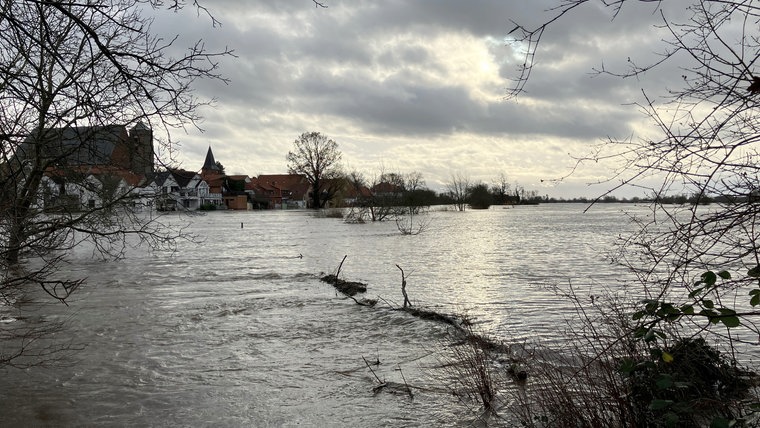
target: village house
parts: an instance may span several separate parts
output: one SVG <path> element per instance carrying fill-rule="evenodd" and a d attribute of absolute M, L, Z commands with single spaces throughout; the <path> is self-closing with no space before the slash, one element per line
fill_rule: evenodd
<path fill-rule="evenodd" d="M 252 185 L 255 201 L 264 208 L 278 209 L 289 208 L 307 208 L 310 188 L 310 184 L 305 176 L 297 174 L 286 174 L 264 175 L 263 174 L 252 180 Z"/>
<path fill-rule="evenodd" d="M 17 157 L 23 162 L 30 159 L 40 141 L 45 141 L 41 154 L 51 165 L 46 171 L 41 184 L 38 206 L 47 210 L 76 210 L 98 208 L 106 201 L 118 200 L 128 202 L 137 207 L 148 204 L 147 199 L 140 189 L 148 182 L 147 177 L 153 174 L 153 139 L 151 130 L 140 122 L 129 130 L 123 125 L 55 128 L 30 136 L 18 150 Z"/>
<path fill-rule="evenodd" d="M 213 154 L 212 148 L 209 146 L 205 160 L 200 173 L 201 178 L 208 183 L 211 194 L 219 197 L 221 202 L 219 204 L 215 204 L 216 208 L 239 210 L 247 210 L 251 209 L 248 195 L 245 191 L 245 182 L 250 179 L 245 176 L 227 176 L 220 168 Z"/>
<path fill-rule="evenodd" d="M 246 175 L 229 175 L 225 177 L 225 182 L 226 192 L 224 196 L 225 205 L 226 205 L 228 209 L 239 210 L 248 210 L 252 209 L 253 191 L 251 184 L 253 179 Z"/>
<path fill-rule="evenodd" d="M 174 211 L 178 210 L 193 211 L 209 205 L 222 205 L 221 195 L 216 195 L 210 192 L 208 183 L 202 179 L 198 173 L 181 169 L 171 169 L 154 174 L 153 179 L 148 187 L 156 196 L 156 208 L 161 211 Z"/>
<path fill-rule="evenodd" d="M 120 198 L 129 200 L 132 206 L 165 211 L 191 211 L 205 209 L 249 210 L 254 209 L 301 209 L 309 207 L 311 186 L 305 176 L 296 174 L 263 174 L 256 177 L 245 175 L 226 175 L 215 158 L 210 145 L 200 173 L 177 168 L 154 171 L 153 160 L 152 131 L 140 122 L 129 130 L 121 125 L 51 129 L 47 137 L 56 142 L 49 147 L 50 156 L 58 159 L 44 176 L 40 204 L 50 210 L 60 209 L 75 210 L 97 208 L 107 199 Z"/>
<path fill-rule="evenodd" d="M 342 195 L 343 203 L 346 206 L 350 207 L 357 206 L 361 206 L 367 201 L 371 200 L 373 196 L 372 192 L 369 188 L 364 185 L 347 185 Z"/>

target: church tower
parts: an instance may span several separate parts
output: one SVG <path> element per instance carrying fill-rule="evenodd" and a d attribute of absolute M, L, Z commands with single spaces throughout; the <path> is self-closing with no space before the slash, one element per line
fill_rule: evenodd
<path fill-rule="evenodd" d="M 212 151 L 211 146 L 209 146 L 206 157 L 204 163 L 202 167 L 202 173 L 204 174 L 213 173 L 220 174 L 221 172 L 216 162 Z"/>
<path fill-rule="evenodd" d="M 218 166 L 213 154 L 211 147 L 209 146 L 205 161 L 201 169 L 201 177 L 209 184 L 209 192 L 221 194 L 224 192 L 224 180 L 225 176 Z"/>
<path fill-rule="evenodd" d="M 153 135 L 152 130 L 146 126 L 143 122 L 138 122 L 129 132 L 130 139 L 132 140 L 134 145 L 132 146 L 129 154 L 131 171 L 141 174 L 149 174 L 154 172 L 154 158 Z"/>

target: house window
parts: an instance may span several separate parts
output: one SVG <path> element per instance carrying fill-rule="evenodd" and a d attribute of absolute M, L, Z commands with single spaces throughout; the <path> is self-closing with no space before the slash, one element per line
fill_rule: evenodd
<path fill-rule="evenodd" d="M 95 200 L 93 199 L 89 199 L 88 202 L 88 208 L 93 209 L 91 208 L 95 208 Z"/>

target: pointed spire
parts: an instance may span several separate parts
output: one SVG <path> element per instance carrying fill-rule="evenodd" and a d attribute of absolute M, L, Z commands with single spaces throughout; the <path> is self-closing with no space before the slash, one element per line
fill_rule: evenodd
<path fill-rule="evenodd" d="M 150 127 L 149 129 L 142 121 L 138 121 L 137 124 L 134 125 L 132 129 L 132 131 L 138 130 L 139 131 L 150 131 Z"/>
<path fill-rule="evenodd" d="M 217 165 L 212 151 L 211 146 L 209 146 L 208 150 L 202 170 L 208 170 L 219 171 L 219 169 Z"/>

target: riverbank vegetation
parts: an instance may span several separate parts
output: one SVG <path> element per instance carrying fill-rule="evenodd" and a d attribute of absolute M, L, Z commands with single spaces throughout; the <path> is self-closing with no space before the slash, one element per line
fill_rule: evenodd
<path fill-rule="evenodd" d="M 757 234 L 758 148 L 758 77 L 754 74 L 760 52 L 757 19 L 760 7 L 753 2 L 723 2 L 692 0 L 666 13 L 663 2 L 653 2 L 652 29 L 662 35 L 659 56 L 646 62 L 630 56 L 623 70 L 600 67 L 597 74 L 612 78 L 634 78 L 647 83 L 651 71 L 677 65 L 681 79 L 666 88 L 646 87 L 638 100 L 625 100 L 639 107 L 654 131 L 602 142 L 589 156 L 580 156 L 579 162 L 611 162 L 615 169 L 608 182 L 611 190 L 597 200 L 611 199 L 612 192 L 626 186 L 643 189 L 652 196 L 650 216 L 634 219 L 640 231 L 623 239 L 613 260 L 628 268 L 637 280 L 601 291 L 592 302 L 573 298 L 572 288 L 563 292 L 575 304 L 578 318 L 569 330 L 569 352 L 561 358 L 575 358 L 570 375 L 534 389 L 551 393 L 531 402 L 538 411 L 527 422 L 536 426 L 756 426 L 760 421 L 756 371 L 760 313 L 760 251 Z M 542 36 L 568 13 L 582 13 L 585 8 L 602 8 L 618 20 L 631 7 L 648 2 L 633 0 L 606 2 L 571 0 L 558 5 L 543 24 L 528 28 L 518 24 L 511 33 L 526 49 L 521 74 L 510 95 L 519 97 L 537 63 L 532 62 L 542 45 Z M 556 367 L 542 373 L 559 373 Z M 589 396 L 597 401 L 583 405 Z M 700 206 L 712 202 L 708 210 Z"/>

